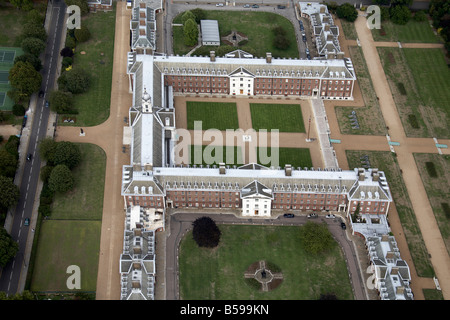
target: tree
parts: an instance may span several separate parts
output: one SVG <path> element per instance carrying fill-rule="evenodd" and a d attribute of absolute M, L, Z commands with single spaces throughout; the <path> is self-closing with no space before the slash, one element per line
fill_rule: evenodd
<path fill-rule="evenodd" d="M 300 232 L 300 239 L 306 252 L 313 254 L 318 254 L 326 251 L 333 245 L 334 241 L 332 236 L 328 229 L 326 224 L 324 223 L 321 224 L 308 221 L 305 225 L 301 227 Z"/>
<path fill-rule="evenodd" d="M 344 19 L 350 22 L 354 22 L 357 18 L 358 17 L 358 13 L 356 9 L 352 4 L 348 3 L 345 3 L 337 7 L 336 13 L 339 18 Z"/>
<path fill-rule="evenodd" d="M 413 18 L 415 22 L 416 21 L 419 22 L 423 22 L 427 20 L 427 16 L 425 12 L 426 11 L 421 10 L 415 13 Z"/>
<path fill-rule="evenodd" d="M 200 21 L 205 19 L 206 17 L 206 13 L 203 9 L 199 8 L 196 8 L 192 10 L 189 10 L 194 14 L 196 23 L 199 24 L 200 24 Z"/>
<path fill-rule="evenodd" d="M 57 142 L 52 139 L 54 138 L 48 137 L 47 137 L 42 140 L 39 143 L 38 150 L 39 148 L 39 153 L 41 157 L 42 158 L 48 162 L 50 161 L 51 162 L 54 157 L 54 155 L 56 148 Z"/>
<path fill-rule="evenodd" d="M 187 20 L 191 19 L 195 22 L 196 21 L 196 17 L 193 13 L 193 12 L 189 10 L 184 13 L 183 14 L 181 17 L 182 24 L 185 25 L 185 24 L 187 21 Z"/>
<path fill-rule="evenodd" d="M 221 233 L 219 229 L 215 223 L 211 218 L 207 217 L 202 217 L 197 219 L 193 223 L 193 238 L 199 247 L 204 247 L 211 248 L 215 247 L 219 244 Z"/>
<path fill-rule="evenodd" d="M 36 71 L 40 71 L 42 68 L 42 63 L 40 59 L 36 56 L 32 54 L 28 53 L 23 53 L 25 54 L 16 57 L 14 61 L 14 64 L 20 61 L 24 62 L 28 62 L 33 66 Z"/>
<path fill-rule="evenodd" d="M 81 152 L 79 146 L 71 142 L 67 141 L 61 141 L 57 142 L 53 158 L 51 162 L 55 165 L 59 165 L 62 164 L 66 166 L 70 169 L 74 168 L 78 165 L 81 160 Z"/>
<path fill-rule="evenodd" d="M 91 35 L 89 29 L 84 25 L 82 25 L 80 29 L 75 29 L 74 32 L 75 39 L 79 42 L 84 42 L 90 39 Z"/>
<path fill-rule="evenodd" d="M 19 61 L 10 69 L 8 78 L 15 92 L 14 97 L 19 100 L 14 100 L 17 102 L 23 100 L 27 100 L 30 98 L 31 94 L 39 90 L 42 80 L 42 75 L 28 62 Z"/>
<path fill-rule="evenodd" d="M 27 11 L 32 9 L 33 7 L 33 2 L 30 0 L 9 0 L 10 3 L 18 9 L 25 10 Z"/>
<path fill-rule="evenodd" d="M 15 256 L 18 251 L 19 247 L 17 242 L 12 239 L 12 238 L 8 233 L 3 227 L 0 227 L 0 267 L 5 267 L 8 262 Z"/>
<path fill-rule="evenodd" d="M 53 169 L 53 167 L 49 165 L 46 165 L 42 167 L 40 173 L 40 179 L 45 183 L 47 183 L 51 173 Z"/>
<path fill-rule="evenodd" d="M 29 38 L 25 38 L 21 43 L 21 47 L 25 53 L 28 53 L 33 55 L 34 56 L 38 57 L 44 50 L 46 46 L 45 42 L 38 38 L 34 38 L 30 37 Z"/>
<path fill-rule="evenodd" d="M 58 113 L 59 114 L 68 113 L 72 112 L 73 104 L 73 96 L 71 92 L 63 91 L 59 90 L 57 91 L 52 91 L 49 98 L 50 106 L 51 110 Z"/>
<path fill-rule="evenodd" d="M 65 48 L 61 49 L 60 54 L 62 57 L 73 57 L 74 53 L 72 48 L 68 47 L 63 47 Z"/>
<path fill-rule="evenodd" d="M 64 193 L 68 191 L 73 189 L 74 184 L 74 180 L 71 170 L 65 165 L 61 164 L 54 167 L 50 174 L 48 181 L 48 186 L 51 191 L 56 192 Z"/>
<path fill-rule="evenodd" d="M 40 39 L 45 42 L 47 38 L 47 35 L 44 27 L 43 24 L 35 21 L 30 21 L 25 23 L 22 29 L 21 39 L 24 39 L 30 37 L 36 38 Z"/>
<path fill-rule="evenodd" d="M 272 31 L 274 35 L 273 46 L 278 49 L 285 50 L 290 46 L 290 42 L 288 38 L 286 37 L 287 33 L 285 29 L 280 26 L 276 26 Z"/>
<path fill-rule="evenodd" d="M 189 19 L 185 22 L 183 30 L 184 38 L 184 44 L 187 46 L 193 46 L 197 44 L 198 42 L 198 29 L 197 25 L 193 19 Z"/>
<path fill-rule="evenodd" d="M 84 70 L 79 68 L 75 68 L 75 69 L 65 72 L 58 78 L 57 82 L 61 89 L 64 89 L 74 94 L 82 93 L 86 92 L 89 88 L 90 84 L 90 75 Z"/>
<path fill-rule="evenodd" d="M 0 176 L 0 206 L 6 209 L 10 208 L 17 204 L 18 199 L 19 201 L 20 192 L 18 186 L 16 186 L 13 182 L 12 178 L 4 177 L 5 176 Z"/>
<path fill-rule="evenodd" d="M 0 175 L 7 177 L 14 178 L 16 172 L 17 166 L 17 158 L 12 154 L 8 152 L 5 148 L 1 148 L 0 151 Z"/>
<path fill-rule="evenodd" d="M 397 5 L 399 6 L 394 6 L 390 8 L 390 17 L 392 22 L 396 24 L 403 25 L 404 25 L 409 21 L 411 17 L 411 13 L 408 7 L 404 5 Z"/>

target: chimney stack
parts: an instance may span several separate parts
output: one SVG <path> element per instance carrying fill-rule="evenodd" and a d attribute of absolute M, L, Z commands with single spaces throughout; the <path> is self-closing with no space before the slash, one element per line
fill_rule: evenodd
<path fill-rule="evenodd" d="M 219 166 L 219 174 L 224 175 L 226 171 L 225 164 L 226 163 L 220 163 Z"/>
<path fill-rule="evenodd" d="M 267 63 L 271 63 L 272 61 L 272 54 L 268 52 L 267 54 L 266 52 L 266 61 Z"/>
<path fill-rule="evenodd" d="M 210 60 L 211 62 L 215 62 L 215 51 L 210 51 Z"/>
<path fill-rule="evenodd" d="M 290 164 L 286 164 L 285 167 L 285 176 L 292 176 L 292 166 Z"/>

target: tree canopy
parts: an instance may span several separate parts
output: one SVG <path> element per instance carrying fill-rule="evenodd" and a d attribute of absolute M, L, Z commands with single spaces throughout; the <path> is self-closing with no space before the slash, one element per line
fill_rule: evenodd
<path fill-rule="evenodd" d="M 215 223 L 211 218 L 207 217 L 203 217 L 196 219 L 193 223 L 193 237 L 194 241 L 199 245 L 197 246 L 211 248 L 215 247 L 219 244 L 221 233 L 219 229 Z"/>
<path fill-rule="evenodd" d="M 64 89 L 74 94 L 84 93 L 89 89 L 90 83 L 90 75 L 84 70 L 80 68 L 76 68 L 65 72 L 58 78 L 57 82 L 61 89 Z"/>
<path fill-rule="evenodd" d="M 56 91 L 52 91 L 49 98 L 51 110 L 56 112 L 60 114 L 64 113 L 68 113 L 72 112 L 73 104 L 73 97 L 72 93 L 64 91 L 58 90 Z"/>
<path fill-rule="evenodd" d="M 301 227 L 300 232 L 300 238 L 302 242 L 304 250 L 311 254 L 318 254 L 326 251 L 334 244 L 334 240 L 325 223 L 321 224 L 308 221 L 305 225 Z"/>
<path fill-rule="evenodd" d="M 4 177 L 5 176 L 0 176 L 0 205 L 4 208 L 10 208 L 17 204 L 20 194 L 19 188 L 13 182 L 12 178 Z"/>
<path fill-rule="evenodd" d="M 23 51 L 37 57 L 43 52 L 46 46 L 45 42 L 41 39 L 32 37 L 29 37 L 22 40 L 21 45 Z"/>
<path fill-rule="evenodd" d="M 19 61 L 10 69 L 8 78 L 13 88 L 13 97 L 12 97 L 15 101 L 28 100 L 33 93 L 39 90 L 42 80 L 42 75 L 34 68 L 32 64 L 26 61 Z"/>
<path fill-rule="evenodd" d="M 17 242 L 12 239 L 12 238 L 2 226 L 0 228 L 0 267 L 5 267 L 8 262 L 15 256 L 19 248 Z"/>
<path fill-rule="evenodd" d="M 197 44 L 198 42 L 198 33 L 199 33 L 197 25 L 193 19 L 188 19 L 184 24 L 183 32 L 184 36 L 184 44 L 187 46 L 193 46 Z"/>
<path fill-rule="evenodd" d="M 344 19 L 350 22 L 354 22 L 357 18 L 358 17 L 358 13 L 356 9 L 352 4 L 348 3 L 345 3 L 337 7 L 336 12 L 337 16 L 342 19 Z"/>
<path fill-rule="evenodd" d="M 48 183 L 49 189 L 55 192 L 65 193 L 66 192 L 73 189 L 74 185 L 74 179 L 72 173 L 68 167 L 63 164 L 55 166 L 52 170 L 48 179 Z"/>

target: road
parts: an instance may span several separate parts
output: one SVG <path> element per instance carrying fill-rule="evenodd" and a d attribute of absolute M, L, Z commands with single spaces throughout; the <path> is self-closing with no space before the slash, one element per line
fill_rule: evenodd
<path fill-rule="evenodd" d="M 166 238 L 165 248 L 166 262 L 165 269 L 166 277 L 165 281 L 166 295 L 165 299 L 170 300 L 176 300 L 180 299 L 179 294 L 178 273 L 178 250 L 180 241 L 188 230 L 192 228 L 192 222 L 200 217 L 207 216 L 211 217 L 217 224 L 241 224 L 289 226 L 297 225 L 298 226 L 305 224 L 309 219 L 304 215 L 286 219 L 282 216 L 275 219 L 247 219 L 239 218 L 232 214 L 202 213 L 184 212 L 180 209 L 178 212 L 170 213 L 169 224 L 165 226 L 170 230 L 170 235 Z M 321 217 L 312 220 L 315 222 L 326 222 L 332 235 L 340 245 L 344 253 L 347 264 L 350 280 L 353 286 L 354 295 L 356 300 L 365 300 L 367 299 L 357 257 L 354 246 L 347 235 L 348 230 L 343 230 L 340 225 L 341 220 L 338 216 L 334 219 L 327 219 Z"/>
<path fill-rule="evenodd" d="M 39 197 L 37 193 L 41 161 L 38 151 L 38 142 L 46 136 L 50 112 L 49 108 L 45 108 L 45 101 L 48 97 L 48 92 L 53 88 L 56 78 L 61 39 L 65 14 L 65 5 L 63 1 L 57 0 L 48 12 L 47 19 L 49 24 L 47 44 L 44 54 L 42 89 L 45 93 L 43 97 L 32 97 L 27 115 L 29 120 L 22 134 L 20 150 L 20 164 L 16 177 L 20 188 L 20 198 L 13 213 L 8 213 L 7 221 L 9 232 L 13 240 L 18 242 L 19 250 L 15 258 L 3 268 L 0 279 L 0 290 L 12 295 L 23 290 L 28 267 L 29 254 L 34 236 L 33 230 L 37 217 L 37 207 L 35 207 L 35 199 Z M 30 226 L 24 226 L 24 221 L 27 217 L 31 219 Z M 23 161 L 28 154 L 32 154 L 32 161 Z"/>

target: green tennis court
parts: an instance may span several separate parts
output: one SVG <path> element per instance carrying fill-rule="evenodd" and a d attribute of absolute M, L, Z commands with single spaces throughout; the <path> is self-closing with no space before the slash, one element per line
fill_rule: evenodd
<path fill-rule="evenodd" d="M 6 84 L 10 81 L 8 79 L 9 73 L 9 72 L 10 71 L 0 70 L 0 83 L 2 84 Z"/>
<path fill-rule="evenodd" d="M 1 62 L 6 63 L 13 63 L 15 58 L 16 52 L 15 50 L 10 50 L 0 49 L 0 64 Z"/>

